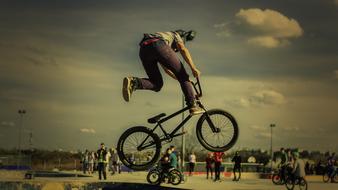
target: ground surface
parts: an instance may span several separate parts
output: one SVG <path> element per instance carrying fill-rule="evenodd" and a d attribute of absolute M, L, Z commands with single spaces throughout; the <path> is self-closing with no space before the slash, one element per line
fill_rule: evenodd
<path fill-rule="evenodd" d="M 272 184 L 271 180 L 267 179 L 259 179 L 251 175 L 244 175 L 242 180 L 238 182 L 233 182 L 230 177 L 223 177 L 221 182 L 215 182 L 211 180 L 207 180 L 204 175 L 195 175 L 188 178 L 186 183 L 175 186 L 164 184 L 162 186 L 170 187 L 174 187 L 186 189 L 207 190 L 286 190 L 285 186 L 277 186 Z M 17 172 L 12 172 L 0 171 L 0 183 L 7 181 L 13 181 L 35 183 L 42 183 L 46 185 L 44 189 L 55 189 L 58 185 L 57 189 L 60 189 L 59 185 L 63 183 L 70 183 L 79 186 L 84 185 L 90 183 L 95 183 L 99 182 L 97 174 L 95 174 L 91 177 L 81 178 L 36 178 L 32 180 L 23 180 L 23 173 Z M 139 183 L 146 183 L 146 172 L 134 172 L 132 173 L 124 173 L 116 175 L 108 175 L 108 179 L 101 182 L 116 182 Z M 308 190 L 338 190 L 338 184 L 326 183 L 321 182 L 321 176 L 307 176 L 308 186 Z M 295 190 L 299 190 L 298 186 Z"/>

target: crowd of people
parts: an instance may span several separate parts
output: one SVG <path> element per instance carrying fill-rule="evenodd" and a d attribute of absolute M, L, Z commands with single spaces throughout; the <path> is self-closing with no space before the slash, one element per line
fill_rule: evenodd
<path fill-rule="evenodd" d="M 82 163 L 82 169 L 84 174 L 89 173 L 87 174 L 92 174 L 96 172 L 97 171 L 99 175 L 99 178 L 101 181 L 102 177 L 105 181 L 107 178 L 107 172 L 110 172 L 111 175 L 117 174 L 121 173 L 121 163 L 118 156 L 117 151 L 113 148 L 108 149 L 103 142 L 102 144 L 101 142 L 100 147 L 97 151 L 91 151 L 85 150 L 85 151 L 82 155 L 81 161 Z"/>
<path fill-rule="evenodd" d="M 121 173 L 121 166 L 122 164 L 119 159 L 116 149 L 105 147 L 104 143 L 100 143 L 100 148 L 96 151 L 89 151 L 87 150 L 83 153 L 81 158 L 83 173 L 93 174 L 98 171 L 99 179 L 107 179 L 107 171 L 112 175 Z M 288 149 L 280 148 L 280 161 L 281 177 L 284 178 L 288 171 L 297 177 L 305 177 L 306 174 L 317 173 L 316 169 L 321 162 L 315 166 L 311 166 L 307 161 L 305 165 L 303 160 L 299 158 L 299 152 Z M 215 181 L 221 181 L 220 176 L 221 172 L 224 168 L 222 165 L 222 158 L 225 152 L 210 152 L 205 156 L 206 179 L 211 179 Z M 176 147 L 172 145 L 164 152 L 160 160 L 160 164 L 164 172 L 168 171 L 172 168 L 176 169 L 180 169 L 181 158 L 179 152 L 176 151 Z M 241 167 L 242 159 L 238 152 L 236 152 L 231 161 L 233 162 L 233 181 L 239 181 L 241 176 Z M 188 157 L 188 173 L 191 177 L 194 172 L 196 164 L 196 155 L 192 151 Z M 337 162 L 334 153 L 328 157 L 326 168 L 331 175 L 336 169 Z"/>

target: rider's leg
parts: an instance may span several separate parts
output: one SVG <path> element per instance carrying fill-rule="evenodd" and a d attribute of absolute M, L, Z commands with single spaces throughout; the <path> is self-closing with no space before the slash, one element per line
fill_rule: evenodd
<path fill-rule="evenodd" d="M 163 84 L 163 80 L 157 64 L 156 53 L 153 47 L 149 46 L 150 47 L 141 47 L 140 50 L 139 55 L 143 65 L 144 69 L 146 72 L 148 76 L 148 78 L 127 77 L 124 79 L 123 86 L 123 96 L 126 101 L 129 101 L 131 95 L 133 91 L 137 89 L 152 90 L 158 92 L 162 88 Z"/>
<path fill-rule="evenodd" d="M 165 44 L 166 45 L 159 46 L 157 47 L 158 53 L 159 62 L 166 68 L 170 70 L 176 77 L 179 82 L 186 101 L 186 104 L 192 108 L 190 110 L 192 114 L 197 114 L 205 112 L 204 111 L 196 105 L 196 102 L 194 93 L 192 85 L 189 79 L 189 76 L 186 71 L 182 63 L 179 59 L 175 52 L 167 45 Z"/>

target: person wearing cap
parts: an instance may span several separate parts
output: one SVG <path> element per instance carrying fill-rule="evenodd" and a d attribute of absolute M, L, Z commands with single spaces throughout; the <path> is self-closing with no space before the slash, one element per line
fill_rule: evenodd
<path fill-rule="evenodd" d="M 150 33 L 144 34 L 143 38 L 139 44 L 140 48 L 139 55 L 148 78 L 131 77 L 125 77 L 123 80 L 122 94 L 125 101 L 129 102 L 133 91 L 138 90 L 151 90 L 156 92 L 160 91 L 163 85 L 163 79 L 158 66 L 158 62 L 167 74 L 179 82 L 183 93 L 185 97 L 186 104 L 190 107 L 190 113 L 193 115 L 199 114 L 205 111 L 199 107 L 196 102 L 193 88 L 188 75 L 181 61 L 175 52 L 180 52 L 183 58 L 190 68 L 194 77 L 198 79 L 200 72 L 195 65 L 192 59 L 192 57 L 188 49 L 186 48 L 185 43 L 194 39 L 196 32 L 192 30 L 188 31 L 180 30 L 175 31 Z"/>
<path fill-rule="evenodd" d="M 106 179 L 106 173 L 107 159 L 106 161 L 107 157 L 107 151 L 105 147 L 104 143 L 102 143 L 100 144 L 100 148 L 97 152 L 98 167 L 99 179 L 100 181 L 102 178 L 102 174 L 105 181 Z"/>

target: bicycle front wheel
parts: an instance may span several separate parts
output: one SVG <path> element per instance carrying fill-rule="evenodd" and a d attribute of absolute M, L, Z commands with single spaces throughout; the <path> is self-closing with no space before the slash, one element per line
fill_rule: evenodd
<path fill-rule="evenodd" d="M 161 182 L 161 172 L 158 170 L 150 170 L 147 175 L 147 179 L 148 183 L 152 184 L 153 185 L 159 185 Z"/>
<path fill-rule="evenodd" d="M 172 169 L 169 173 L 169 180 L 171 184 L 175 185 L 179 185 L 181 183 L 182 179 L 182 175 L 180 171 L 176 169 Z"/>
<path fill-rule="evenodd" d="M 158 161 L 160 156 L 161 144 L 159 137 L 155 134 L 149 129 L 145 127 L 141 126 L 136 126 L 138 127 L 133 127 L 125 131 L 121 136 L 118 141 L 117 149 L 119 157 L 122 163 L 127 167 L 131 169 L 140 171 L 141 170 L 145 170 L 149 168 Z"/>
<path fill-rule="evenodd" d="M 228 150 L 235 145 L 237 140 L 239 131 L 237 123 L 234 117 L 229 113 L 223 110 L 218 109 L 214 109 L 208 111 L 201 116 L 198 121 L 196 129 L 197 138 L 203 147 L 210 151 L 217 152 L 223 152 Z M 216 131 L 213 131 L 211 125 L 215 127 Z"/>
<path fill-rule="evenodd" d="M 304 178 L 300 178 L 302 179 L 299 179 L 299 189 L 302 190 L 307 190 L 307 185 L 308 187 L 307 182 Z"/>
<path fill-rule="evenodd" d="M 329 172 L 324 171 L 326 172 L 323 174 L 323 182 L 327 183 L 328 181 L 329 183 L 330 177 L 328 173 Z"/>

